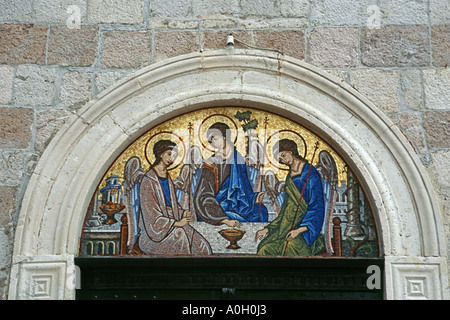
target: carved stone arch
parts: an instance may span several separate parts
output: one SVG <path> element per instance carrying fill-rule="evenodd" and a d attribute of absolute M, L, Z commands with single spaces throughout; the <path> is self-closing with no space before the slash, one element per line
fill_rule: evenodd
<path fill-rule="evenodd" d="M 75 289 L 69 282 L 78 250 L 83 221 L 90 199 L 102 175 L 121 151 L 143 133 L 161 122 L 180 114 L 205 107 L 234 105 L 265 109 L 297 121 L 326 140 L 351 166 L 366 191 L 375 213 L 381 248 L 385 262 L 385 298 L 390 299 L 420 298 L 445 299 L 447 292 L 446 244 L 438 205 L 429 179 L 416 155 L 396 126 L 363 96 L 347 84 L 304 62 L 268 51 L 226 49 L 181 56 L 157 63 L 134 73 L 100 94 L 69 120 L 54 138 L 43 154 L 29 182 L 21 207 L 15 238 L 9 297 L 13 299 L 42 298 L 73 299 Z M 34 282 L 44 280 L 48 282 L 44 294 L 36 295 Z"/>

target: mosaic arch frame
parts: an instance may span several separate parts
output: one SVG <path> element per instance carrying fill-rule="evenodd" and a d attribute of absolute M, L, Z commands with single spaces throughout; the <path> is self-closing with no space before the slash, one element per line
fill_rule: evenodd
<path fill-rule="evenodd" d="M 98 182 L 117 156 L 132 142 L 151 128 L 179 114 L 214 106 L 250 106 L 263 110 L 267 110 L 302 123 L 305 127 L 319 135 L 331 145 L 353 169 L 356 176 L 366 191 L 376 220 L 381 251 L 385 261 L 385 298 L 390 299 L 447 299 L 447 284 L 446 245 L 439 207 L 429 179 L 417 156 L 397 128 L 373 104 L 351 87 L 317 68 L 298 60 L 267 51 L 224 49 L 180 56 L 157 63 L 134 73 L 100 94 L 69 120 L 54 138 L 43 154 L 31 177 L 22 204 L 15 237 L 9 299 L 75 299 L 75 288 L 73 284 L 74 258 L 78 253 L 80 237 L 87 209 Z"/>

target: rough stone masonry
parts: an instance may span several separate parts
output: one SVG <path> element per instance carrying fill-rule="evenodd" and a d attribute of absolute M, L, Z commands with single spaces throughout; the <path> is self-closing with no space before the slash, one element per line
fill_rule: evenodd
<path fill-rule="evenodd" d="M 232 33 L 236 39 L 252 47 L 274 49 L 322 68 L 355 88 L 368 98 L 399 127 L 413 147 L 433 181 L 435 191 L 439 198 L 447 239 L 450 238 L 450 77 L 450 2 L 443 0 L 250 0 L 246 1 L 182 0 L 119 0 L 115 1 L 93 0 L 0 0 L 0 134 L 0 284 L 0 299 L 6 299 L 16 223 L 23 195 L 34 167 L 52 138 L 70 114 L 74 113 L 103 90 L 128 74 L 146 66 L 177 55 L 223 47 L 227 34 Z M 73 28 L 73 21 L 80 21 L 78 28 Z"/>

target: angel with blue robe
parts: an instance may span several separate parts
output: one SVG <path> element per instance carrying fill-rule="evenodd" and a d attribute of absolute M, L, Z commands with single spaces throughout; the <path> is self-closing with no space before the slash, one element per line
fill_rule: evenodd
<path fill-rule="evenodd" d="M 257 255 L 282 256 L 313 256 L 325 251 L 325 239 L 321 232 L 325 217 L 325 205 L 321 177 L 312 164 L 298 154 L 297 146 L 294 141 L 287 139 L 282 139 L 274 145 L 273 155 L 279 158 L 280 163 L 287 165 L 290 169 L 285 181 L 283 203 L 279 214 L 270 224 L 256 233 L 255 240 L 261 240 L 257 249 Z"/>
<path fill-rule="evenodd" d="M 268 210 L 262 203 L 264 192 L 254 192 L 252 185 L 247 175 L 247 170 L 244 159 L 236 149 L 233 143 L 231 142 L 227 133 L 230 129 L 225 123 L 217 122 L 210 127 L 207 132 L 208 140 L 216 150 L 216 153 L 204 162 L 201 175 L 194 196 L 194 205 L 197 216 L 203 221 L 213 225 L 219 225 L 224 224 L 230 227 L 239 227 L 242 222 L 268 222 Z"/>

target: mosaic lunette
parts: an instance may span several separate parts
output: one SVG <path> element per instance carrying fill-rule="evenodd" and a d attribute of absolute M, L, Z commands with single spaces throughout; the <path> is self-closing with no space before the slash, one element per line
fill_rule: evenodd
<path fill-rule="evenodd" d="M 131 144 L 114 162 L 102 180 L 88 210 L 80 248 L 80 255 L 159 255 L 163 256 L 244 255 L 309 256 L 325 257 L 334 256 L 347 257 L 358 256 L 371 257 L 378 256 L 378 241 L 374 221 L 363 191 L 347 165 L 329 145 L 315 134 L 289 119 L 264 111 L 249 108 L 224 107 L 205 109 L 185 114 L 154 127 Z M 165 141 L 172 142 L 155 154 L 155 145 Z M 280 158 L 280 154 L 294 155 L 288 160 Z M 288 141 L 291 147 L 284 146 L 280 149 L 281 141 Z M 151 208 L 152 214 L 144 216 L 145 208 Z M 113 211 L 108 217 L 105 208 Z M 154 229 L 148 233 L 150 224 Z M 170 152 L 166 161 L 162 159 Z"/>

